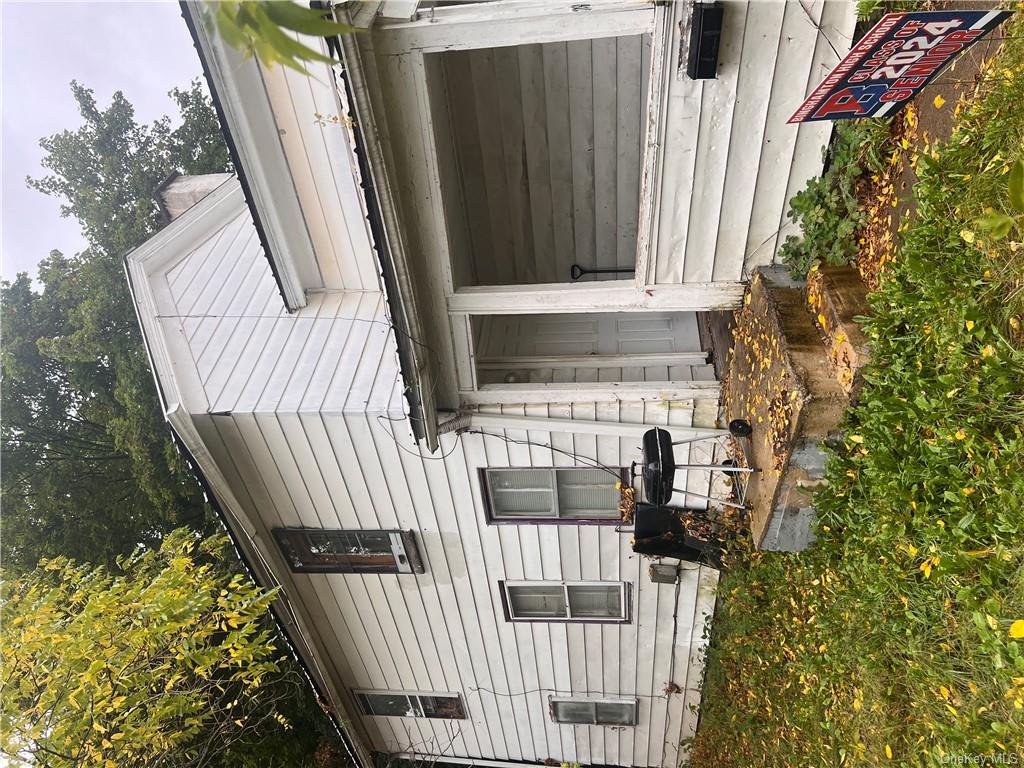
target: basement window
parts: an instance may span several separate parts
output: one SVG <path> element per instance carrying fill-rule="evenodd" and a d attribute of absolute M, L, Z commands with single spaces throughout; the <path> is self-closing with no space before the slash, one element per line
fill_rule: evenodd
<path fill-rule="evenodd" d="M 355 695 L 364 714 L 371 716 L 411 717 L 441 719 L 467 719 L 460 695 L 450 693 L 416 693 L 402 692 L 356 691 Z"/>
<path fill-rule="evenodd" d="M 555 622 L 582 622 L 625 623 L 629 621 L 628 591 L 626 582 L 559 582 L 529 581 L 525 582 L 500 582 L 507 621 Z"/>
<path fill-rule="evenodd" d="M 496 523 L 574 523 L 587 522 L 615 524 L 622 520 L 619 509 L 620 493 L 617 484 L 628 485 L 628 470 L 616 467 L 617 476 L 601 469 L 575 468 L 495 468 L 480 470 L 489 520 Z"/>
<path fill-rule="evenodd" d="M 412 531 L 390 530 L 358 530 L 291 528 L 277 528 L 273 533 L 293 572 L 338 573 L 423 573 L 424 569 Z"/>
<path fill-rule="evenodd" d="M 637 700 L 613 700 L 573 698 L 550 698 L 551 721 L 562 724 L 612 726 L 635 726 L 637 722 Z"/>

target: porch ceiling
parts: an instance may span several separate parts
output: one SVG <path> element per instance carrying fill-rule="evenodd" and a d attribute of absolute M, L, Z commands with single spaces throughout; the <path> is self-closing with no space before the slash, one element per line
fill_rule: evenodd
<path fill-rule="evenodd" d="M 435 123 L 456 286 L 567 282 L 573 262 L 586 268 L 619 266 L 631 270 L 635 263 L 645 102 L 650 58 L 650 35 L 623 37 L 433 53 L 431 88 L 440 88 L 449 113 Z M 630 277 L 622 273 L 603 276 L 610 279 Z"/>

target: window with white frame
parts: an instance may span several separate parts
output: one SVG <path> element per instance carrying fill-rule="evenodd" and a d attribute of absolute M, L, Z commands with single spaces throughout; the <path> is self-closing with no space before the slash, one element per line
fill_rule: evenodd
<path fill-rule="evenodd" d="M 298 572 L 343 573 L 423 573 L 424 569 L 412 531 L 390 530 L 356 530 L 293 528 L 277 528 L 273 532 L 292 570 Z"/>
<path fill-rule="evenodd" d="M 617 523 L 621 518 L 619 484 L 628 484 L 628 471 L 621 468 L 614 469 L 617 474 L 598 468 L 568 467 L 564 468 L 489 468 L 481 471 L 489 518 L 493 522 L 524 523 L 577 523 L 582 522 Z"/>
<path fill-rule="evenodd" d="M 569 621 L 625 623 L 629 621 L 628 589 L 626 582 L 592 582 L 506 581 L 500 583 L 507 619 L 511 621 Z"/>
<path fill-rule="evenodd" d="M 466 714 L 460 695 L 451 693 L 419 693 L 399 691 L 356 691 L 355 695 L 364 714 L 374 716 L 411 717 L 441 719 L 466 719 Z"/>
<path fill-rule="evenodd" d="M 579 725 L 620 726 L 635 726 L 637 722 L 637 699 L 624 700 L 573 698 L 552 698 L 549 700 L 551 719 L 557 723 Z"/>

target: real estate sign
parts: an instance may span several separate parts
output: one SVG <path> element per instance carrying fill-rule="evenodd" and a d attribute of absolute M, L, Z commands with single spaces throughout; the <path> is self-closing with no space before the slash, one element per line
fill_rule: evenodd
<path fill-rule="evenodd" d="M 887 14 L 867 33 L 804 102 L 787 122 L 793 123 L 883 116 L 895 112 L 924 87 L 959 54 L 1001 23 L 1012 12 L 999 10 L 951 10 L 947 11 L 895 13 Z"/>

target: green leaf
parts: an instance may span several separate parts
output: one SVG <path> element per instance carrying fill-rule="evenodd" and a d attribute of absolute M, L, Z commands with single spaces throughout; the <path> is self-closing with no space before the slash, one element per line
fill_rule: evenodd
<path fill-rule="evenodd" d="M 262 0 L 258 5 L 271 20 L 280 26 L 304 34 L 321 37 L 326 37 L 350 33 L 355 31 L 355 27 L 323 19 L 323 11 L 306 8 L 289 1 L 283 2 L 276 0 Z"/>
<path fill-rule="evenodd" d="M 1010 230 L 1014 222 L 1013 218 L 1005 214 L 996 212 L 977 219 L 975 223 L 977 227 L 987 232 L 996 239 L 1000 239 L 1006 236 Z"/>
<path fill-rule="evenodd" d="M 318 61 L 330 64 L 334 63 L 333 59 L 299 42 L 280 29 L 275 22 L 262 12 L 262 5 L 252 7 L 252 13 L 259 26 L 259 33 L 263 40 L 277 52 L 279 61 L 287 65 L 289 61 L 295 64 L 302 61 Z"/>
<path fill-rule="evenodd" d="M 1014 209 L 1020 212 L 1024 212 L 1024 160 L 1017 160 L 1013 165 L 1009 173 L 1008 186 L 1009 200 Z"/>

